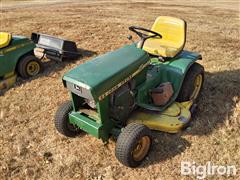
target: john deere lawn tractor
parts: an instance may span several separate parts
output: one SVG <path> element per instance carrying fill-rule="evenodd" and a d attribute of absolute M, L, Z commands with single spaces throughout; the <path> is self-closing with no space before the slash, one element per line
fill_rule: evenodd
<path fill-rule="evenodd" d="M 66 59 L 74 59 L 78 58 L 80 54 L 77 50 L 77 47 L 75 42 L 54 37 L 49 35 L 36 33 L 32 33 L 31 39 L 21 36 L 13 36 L 9 33 L 4 32 L 0 32 L 0 90 L 11 87 L 15 83 L 17 74 L 24 78 L 28 78 L 39 74 L 42 69 L 41 59 L 46 56 L 49 60 L 62 61 Z M 42 50 L 42 58 L 37 58 L 34 54 L 34 50 L 36 47 Z"/>
<path fill-rule="evenodd" d="M 204 68 L 199 64 L 195 62 L 201 58 L 200 54 L 183 50 L 186 39 L 186 21 L 174 17 L 159 16 L 150 30 L 142 27 L 132 26 L 128 28 L 140 37 L 140 40 L 117 50 L 103 55 L 78 66 L 63 76 L 63 84 L 70 91 L 71 100 L 62 104 L 57 111 L 55 117 L 55 125 L 57 130 L 62 134 L 69 137 L 74 137 L 83 131 L 107 142 L 111 136 L 117 138 L 116 145 L 115 154 L 118 160 L 123 164 L 129 167 L 137 167 L 144 159 L 147 155 L 150 149 L 152 141 L 151 130 L 161 131 L 171 133 L 176 133 L 188 124 L 196 105 L 196 101 L 202 88 L 204 77 Z"/>
<path fill-rule="evenodd" d="M 33 51 L 36 46 L 35 45 L 31 40 L 25 37 L 21 36 L 12 36 L 10 33 L 0 32 L 0 90 L 3 89 L 7 88 L 11 86 L 15 83 L 16 79 L 16 75 L 17 73 L 24 78 L 26 78 L 37 75 L 41 70 L 41 64 L 40 60 L 36 57 L 35 58 L 34 53 Z"/>

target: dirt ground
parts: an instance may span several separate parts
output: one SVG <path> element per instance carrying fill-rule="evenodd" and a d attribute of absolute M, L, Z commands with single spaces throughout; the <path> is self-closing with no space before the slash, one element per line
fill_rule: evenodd
<path fill-rule="evenodd" d="M 168 0 L 154 1 L 137 1 L 133 0 L 115 1 L 91 1 L 83 0 L 79 1 L 57 2 L 12 2 L 6 1 L 1 1 L 0 31 L 5 31 L 30 36 L 31 32 L 39 32 L 54 35 L 76 41 L 84 57 L 74 62 L 59 63 L 46 61 L 44 73 L 35 78 L 28 80 L 19 79 L 15 86 L 0 96 L 0 179 L 165 179 L 195 179 L 195 176 L 180 176 L 180 161 L 194 161 L 200 165 L 204 165 L 209 161 L 218 165 L 236 165 L 238 176 L 227 177 L 231 179 L 238 179 L 240 172 L 240 75 L 239 7 L 239 0 L 192 1 Z M 126 168 L 117 161 L 114 155 L 115 142 L 111 142 L 105 146 L 101 141 L 89 135 L 82 135 L 73 139 L 66 138 L 57 133 L 54 127 L 53 119 L 57 107 L 64 101 L 69 99 L 68 92 L 62 85 L 61 78 L 65 72 L 97 55 L 114 50 L 129 42 L 126 37 L 130 33 L 127 26 L 136 25 L 150 28 L 158 15 L 166 15 L 184 18 L 188 24 L 186 49 L 202 53 L 203 59 L 200 63 L 204 66 L 206 71 L 204 88 L 199 104 L 197 113 L 189 128 L 177 134 L 154 133 L 154 142 L 152 151 L 140 167 L 135 169 Z M 226 176 L 209 176 L 208 179 L 226 179 Z"/>

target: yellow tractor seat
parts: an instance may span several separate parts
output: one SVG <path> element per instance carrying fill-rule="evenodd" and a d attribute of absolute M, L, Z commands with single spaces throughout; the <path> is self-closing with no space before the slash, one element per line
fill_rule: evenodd
<path fill-rule="evenodd" d="M 186 39 L 186 23 L 184 20 L 172 17 L 164 16 L 159 16 L 155 21 L 153 25 L 151 30 L 158 33 L 162 35 L 162 38 L 150 38 L 145 41 L 143 48 L 146 51 L 150 54 L 158 56 L 167 57 L 175 57 L 178 53 L 182 51 L 184 47 Z"/>
<path fill-rule="evenodd" d="M 3 48 L 9 45 L 10 42 L 12 37 L 10 33 L 2 32 L 0 32 L 0 48 Z"/>

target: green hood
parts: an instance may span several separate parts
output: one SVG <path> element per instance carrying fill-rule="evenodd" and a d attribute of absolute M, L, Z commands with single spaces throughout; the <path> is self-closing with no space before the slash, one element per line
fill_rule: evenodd
<path fill-rule="evenodd" d="M 149 61 L 149 57 L 146 52 L 138 48 L 133 45 L 128 45 L 115 51 L 105 54 L 78 66 L 70 71 L 64 75 L 63 80 L 66 86 L 66 81 L 90 90 L 93 97 L 96 101 L 100 100 L 102 95 L 108 91 L 116 89 L 119 83 L 120 83 L 137 71 L 141 71 Z"/>

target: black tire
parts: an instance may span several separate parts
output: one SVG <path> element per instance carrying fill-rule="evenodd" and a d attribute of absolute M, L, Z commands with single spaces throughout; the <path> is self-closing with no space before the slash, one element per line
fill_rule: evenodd
<path fill-rule="evenodd" d="M 179 102 L 182 102 L 191 100 L 196 101 L 199 96 L 199 95 L 201 92 L 204 80 L 204 67 L 197 63 L 194 63 L 190 68 L 187 73 L 184 80 L 180 91 L 178 96 L 176 100 Z M 201 86 L 196 98 L 192 99 L 190 98 L 194 91 L 194 84 L 195 80 L 198 75 L 201 75 L 202 77 L 202 81 Z"/>
<path fill-rule="evenodd" d="M 58 132 L 64 135 L 65 136 L 69 137 L 73 137 L 77 136 L 80 132 L 81 130 L 75 127 L 74 125 L 70 124 L 69 119 L 69 113 L 73 110 L 72 103 L 71 101 L 67 101 L 60 105 L 60 106 L 56 112 L 55 117 L 55 126 Z"/>
<path fill-rule="evenodd" d="M 41 61 L 35 56 L 31 54 L 30 54 L 23 56 L 19 61 L 19 62 L 17 66 L 17 71 L 22 78 L 29 78 L 33 76 L 35 76 L 41 72 L 43 68 L 42 65 Z"/>
<path fill-rule="evenodd" d="M 130 124 L 126 126 L 120 134 L 118 138 L 116 143 L 115 154 L 116 157 L 123 165 L 134 168 L 140 165 L 147 155 L 150 149 L 152 141 L 151 134 L 151 130 L 147 127 L 145 125 L 133 123 L 130 123 Z M 140 158 L 141 159 L 138 159 L 134 158 L 134 152 L 139 144 L 139 141 L 142 139 L 147 137 L 150 140 L 145 148 L 144 152 Z"/>

